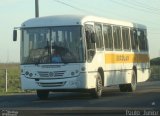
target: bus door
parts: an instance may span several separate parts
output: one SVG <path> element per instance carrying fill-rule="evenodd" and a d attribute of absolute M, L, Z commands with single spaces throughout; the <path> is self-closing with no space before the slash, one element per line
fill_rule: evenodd
<path fill-rule="evenodd" d="M 90 62 L 92 61 L 94 57 L 96 52 L 95 49 L 95 38 L 94 27 L 92 23 L 88 23 L 86 24 L 85 25 L 85 29 L 86 43 L 86 49 L 87 55 L 86 53 L 87 57 L 87 61 Z"/>

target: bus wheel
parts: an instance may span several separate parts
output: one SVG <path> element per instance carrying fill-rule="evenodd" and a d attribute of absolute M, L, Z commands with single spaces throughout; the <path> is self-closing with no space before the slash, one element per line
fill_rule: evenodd
<path fill-rule="evenodd" d="M 48 90 L 37 90 L 37 96 L 38 96 L 40 100 L 44 100 L 48 98 L 49 92 Z"/>
<path fill-rule="evenodd" d="M 101 75 L 98 73 L 97 72 L 96 84 L 96 88 L 93 89 L 91 94 L 93 94 L 91 95 L 95 98 L 100 98 L 101 97 L 103 88 Z"/>
<path fill-rule="evenodd" d="M 137 79 L 135 71 L 133 69 L 132 74 L 132 79 L 130 84 L 120 84 L 119 87 L 121 92 L 132 92 L 136 90 L 137 83 Z"/>
<path fill-rule="evenodd" d="M 128 87 L 127 84 L 120 84 L 119 87 L 121 92 L 127 92 L 128 91 Z"/>
<path fill-rule="evenodd" d="M 137 83 L 137 79 L 135 71 L 133 69 L 132 73 L 132 77 L 131 84 L 129 84 L 129 90 L 127 91 L 132 92 L 136 90 Z"/>

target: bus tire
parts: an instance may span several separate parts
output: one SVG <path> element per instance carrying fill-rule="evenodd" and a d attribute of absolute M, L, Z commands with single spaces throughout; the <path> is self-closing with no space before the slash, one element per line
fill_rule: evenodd
<path fill-rule="evenodd" d="M 95 98 L 100 98 L 102 95 L 103 86 L 102 83 L 102 79 L 100 73 L 98 71 L 96 79 L 96 86 L 91 92 L 92 96 Z"/>
<path fill-rule="evenodd" d="M 132 74 L 132 79 L 130 84 L 120 84 L 119 87 L 121 92 L 132 92 L 136 90 L 137 83 L 137 79 L 135 71 L 133 69 Z"/>
<path fill-rule="evenodd" d="M 132 74 L 132 79 L 130 85 L 129 83 L 128 91 L 130 92 L 134 92 L 136 90 L 137 84 L 137 77 L 135 71 L 133 69 Z"/>
<path fill-rule="evenodd" d="M 127 92 L 128 90 L 127 84 L 120 84 L 119 87 L 120 91 L 123 92 Z"/>
<path fill-rule="evenodd" d="M 48 98 L 49 92 L 48 90 L 37 90 L 37 95 L 40 100 L 46 100 Z"/>

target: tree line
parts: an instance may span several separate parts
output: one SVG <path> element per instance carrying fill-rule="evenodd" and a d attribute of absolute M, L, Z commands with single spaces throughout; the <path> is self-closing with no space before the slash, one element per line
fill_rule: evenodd
<path fill-rule="evenodd" d="M 150 64 L 153 65 L 160 65 L 160 57 L 156 57 L 158 58 L 154 58 L 150 60 Z"/>

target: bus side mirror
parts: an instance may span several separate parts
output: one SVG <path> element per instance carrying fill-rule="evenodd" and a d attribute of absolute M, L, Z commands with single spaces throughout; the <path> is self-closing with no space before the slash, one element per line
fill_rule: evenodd
<path fill-rule="evenodd" d="M 13 41 L 17 41 L 17 30 L 13 30 Z"/>
<path fill-rule="evenodd" d="M 96 42 L 95 39 L 95 34 L 93 33 L 91 33 L 91 43 L 95 43 Z"/>

